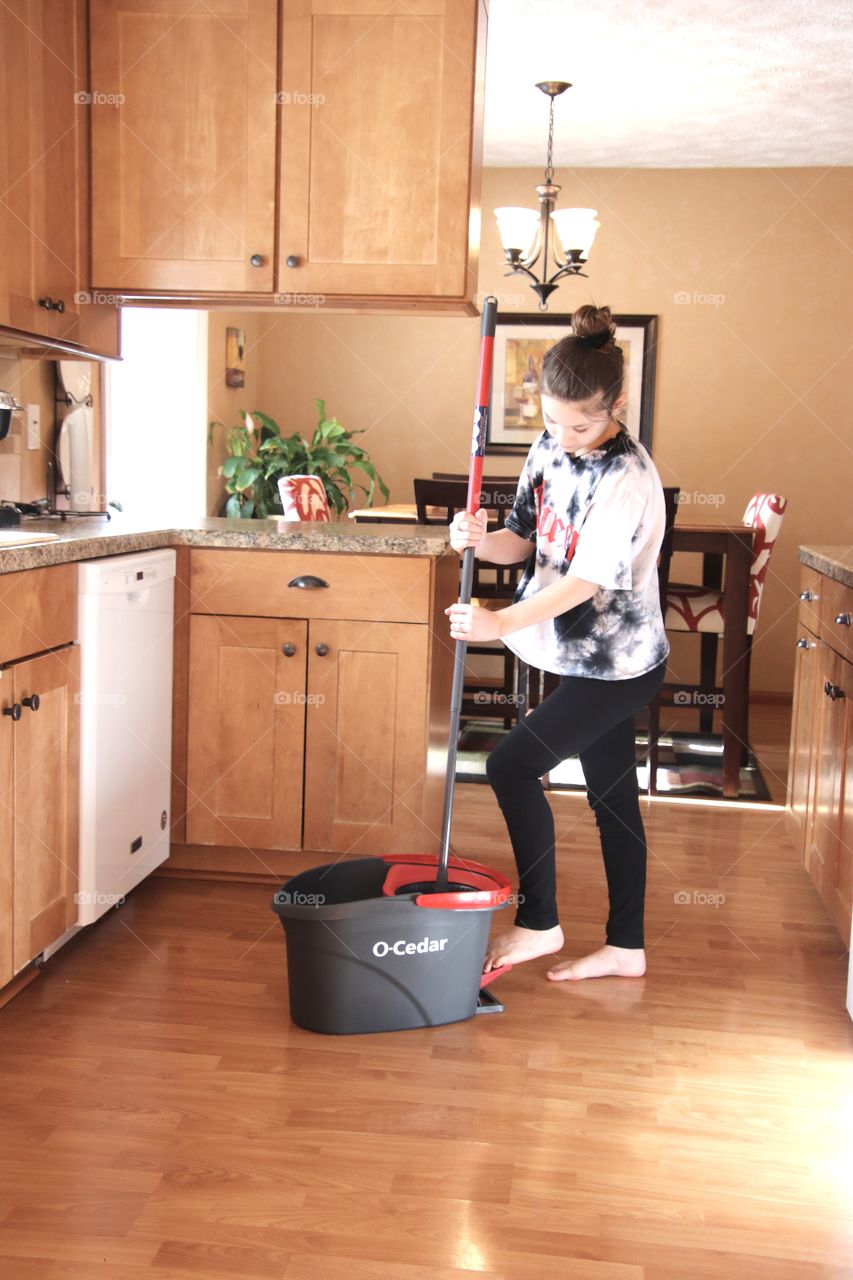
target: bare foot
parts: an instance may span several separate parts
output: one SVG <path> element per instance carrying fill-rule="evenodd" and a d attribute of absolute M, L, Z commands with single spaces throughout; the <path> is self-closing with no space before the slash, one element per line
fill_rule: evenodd
<path fill-rule="evenodd" d="M 559 951 L 563 947 L 564 939 L 562 931 L 559 925 L 547 930 L 533 930 L 517 926 L 495 938 L 491 943 L 485 957 L 483 972 L 508 964 L 516 964 Z"/>
<path fill-rule="evenodd" d="M 551 981 L 572 980 L 608 976 L 642 977 L 646 970 L 644 950 L 617 947 L 607 944 L 597 952 L 578 960 L 559 965 L 548 971 L 547 976 Z"/>

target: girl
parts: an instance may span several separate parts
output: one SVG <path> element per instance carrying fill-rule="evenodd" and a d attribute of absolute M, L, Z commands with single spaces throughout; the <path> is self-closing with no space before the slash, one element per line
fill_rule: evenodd
<path fill-rule="evenodd" d="M 541 399 L 545 429 L 530 448 L 513 508 L 503 529 L 486 533 L 486 512 L 457 514 L 450 527 L 450 543 L 458 553 L 473 545 L 479 559 L 506 565 L 528 561 L 512 605 L 497 612 L 457 603 L 447 610 L 453 640 L 502 641 L 524 662 L 562 677 L 554 692 L 518 723 L 488 758 L 487 772 L 507 825 L 519 875 L 519 903 L 513 928 L 493 940 L 485 960 L 484 970 L 560 951 L 565 940 L 557 916 L 554 819 L 539 779 L 566 757 L 579 755 L 599 833 L 610 898 L 605 946 L 587 957 L 551 967 L 547 977 L 556 980 L 609 976 L 642 976 L 645 971 L 643 926 L 646 850 L 635 764 L 634 713 L 656 695 L 663 682 L 669 650 L 660 609 L 657 562 L 666 520 L 662 483 L 648 454 L 616 417 L 628 399 L 622 390 L 623 360 L 609 309 L 583 305 L 572 316 L 572 331 L 544 356 Z"/>

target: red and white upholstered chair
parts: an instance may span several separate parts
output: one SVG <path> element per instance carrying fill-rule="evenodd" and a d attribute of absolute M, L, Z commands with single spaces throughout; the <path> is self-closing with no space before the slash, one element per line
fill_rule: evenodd
<path fill-rule="evenodd" d="M 702 584 L 668 583 L 664 618 L 667 631 L 699 634 L 701 644 L 700 683 L 703 693 L 722 692 L 716 686 L 716 665 L 718 641 L 724 632 L 723 595 L 720 582 L 706 582 Z M 745 704 L 743 709 L 741 737 L 744 744 L 744 758 L 747 750 L 749 674 L 752 640 L 757 623 L 771 552 L 779 534 L 788 499 L 778 494 L 757 493 L 751 499 L 744 514 L 743 523 L 756 529 L 750 567 L 745 680 Z M 706 700 L 699 705 L 701 731 L 710 732 L 713 726 L 714 700 Z"/>

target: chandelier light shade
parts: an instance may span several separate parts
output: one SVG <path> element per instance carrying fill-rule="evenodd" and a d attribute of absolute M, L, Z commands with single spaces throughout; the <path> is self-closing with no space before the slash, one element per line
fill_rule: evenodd
<path fill-rule="evenodd" d="M 540 300 L 540 310 L 546 310 L 549 296 L 557 287 L 557 281 L 568 275 L 585 275 L 581 268 L 586 262 L 600 224 L 595 209 L 585 208 L 555 209 L 561 187 L 553 181 L 553 148 L 554 98 L 572 86 L 568 82 L 546 81 L 535 86 L 550 98 L 549 128 L 544 182 L 536 187 L 539 209 L 505 206 L 494 209 L 506 260 L 512 270 L 506 274 L 520 272 L 528 276 Z"/>

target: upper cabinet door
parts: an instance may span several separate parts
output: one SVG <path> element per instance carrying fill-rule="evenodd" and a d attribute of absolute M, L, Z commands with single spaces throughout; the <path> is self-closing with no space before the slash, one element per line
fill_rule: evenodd
<path fill-rule="evenodd" d="M 85 110 L 76 97 L 85 84 L 85 16 L 83 0 L 6 0 L 0 7 L 0 93 L 3 101 L 0 146 L 0 324 L 41 335 L 76 340 L 77 296 L 79 274 L 78 203 L 79 151 L 85 140 Z"/>
<path fill-rule="evenodd" d="M 486 23 L 476 0 L 285 0 L 282 43 L 279 292 L 460 298 L 473 296 L 478 231 L 483 69 Z"/>
<path fill-rule="evenodd" d="M 273 284 L 276 118 L 277 1 L 260 0 L 91 0 L 93 220 L 93 286 L 107 291 L 270 292 Z"/>

